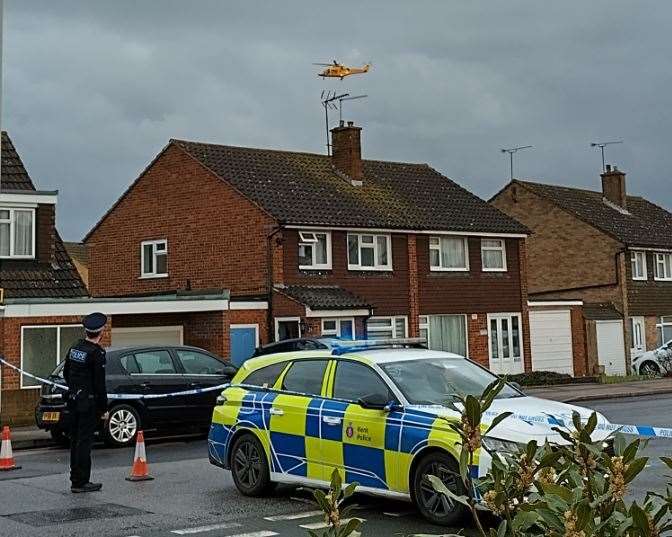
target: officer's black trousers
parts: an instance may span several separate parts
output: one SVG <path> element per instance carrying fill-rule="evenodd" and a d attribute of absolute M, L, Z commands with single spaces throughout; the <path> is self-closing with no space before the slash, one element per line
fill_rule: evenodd
<path fill-rule="evenodd" d="M 94 405 L 89 405 L 90 409 L 85 410 L 73 408 L 70 413 L 71 425 L 70 431 L 71 449 L 71 474 L 70 479 L 73 487 L 78 487 L 90 481 L 91 469 L 91 452 L 97 421 Z"/>

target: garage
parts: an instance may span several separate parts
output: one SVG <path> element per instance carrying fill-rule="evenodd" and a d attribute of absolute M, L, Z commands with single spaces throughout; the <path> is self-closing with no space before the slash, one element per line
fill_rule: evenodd
<path fill-rule="evenodd" d="M 145 327 L 136 327 L 112 328 L 111 335 L 111 342 L 113 347 L 125 347 L 147 345 L 183 345 L 183 326 L 147 326 Z"/>
<path fill-rule="evenodd" d="M 604 367 L 604 372 L 608 375 L 626 375 L 623 320 L 601 320 L 596 322 L 598 364 Z"/>
<path fill-rule="evenodd" d="M 530 335 L 532 366 L 533 371 L 549 371 L 567 374 L 574 376 L 574 367 L 572 339 L 571 316 L 570 310 L 554 310 L 550 311 L 530 311 Z"/>

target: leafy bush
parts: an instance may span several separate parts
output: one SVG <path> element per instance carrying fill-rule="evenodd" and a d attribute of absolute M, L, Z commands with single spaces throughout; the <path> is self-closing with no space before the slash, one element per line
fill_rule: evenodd
<path fill-rule="evenodd" d="M 308 530 L 310 537 L 360 537 L 359 531 L 362 521 L 356 518 L 352 518 L 343 524 L 345 517 L 352 507 L 342 507 L 343 502 L 353 494 L 359 483 L 353 482 L 343 489 L 341 476 L 335 467 L 331 477 L 330 488 L 326 494 L 320 490 L 314 490 L 313 495 L 318 505 L 325 514 L 325 522 L 327 526 L 324 530 L 316 531 L 312 530 Z"/>
<path fill-rule="evenodd" d="M 509 381 L 518 383 L 522 386 L 536 386 L 547 385 L 564 384 L 574 382 L 576 379 L 567 374 L 548 371 L 533 371 L 533 372 L 518 374 L 510 376 Z"/>

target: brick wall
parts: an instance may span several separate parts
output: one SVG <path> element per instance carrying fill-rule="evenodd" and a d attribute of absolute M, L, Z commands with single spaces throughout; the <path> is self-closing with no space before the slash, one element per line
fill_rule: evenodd
<path fill-rule="evenodd" d="M 651 350 L 656 348 L 659 346 L 658 335 L 658 331 L 656 325 L 659 320 L 659 316 L 645 316 L 645 334 L 646 350 Z"/>
<path fill-rule="evenodd" d="M 186 288 L 189 283 L 193 289 L 230 288 L 233 295 L 254 295 L 266 292 L 267 237 L 275 222 L 257 207 L 175 145 L 170 145 L 151 165 L 88 238 L 90 292 L 94 296 L 118 296 L 168 291 Z M 168 278 L 140 279 L 140 245 L 143 240 L 168 239 Z"/>
<path fill-rule="evenodd" d="M 533 233 L 528 240 L 528 284 L 530 293 L 536 293 L 596 285 L 612 286 L 618 283 L 616 268 L 616 254 L 622 248 L 621 244 L 525 188 L 515 184 L 509 186 L 492 201 L 493 205 L 526 225 Z M 574 292 L 574 297 L 579 296 Z"/>
<path fill-rule="evenodd" d="M 585 324 L 585 319 L 583 313 L 582 307 L 576 306 L 570 308 L 571 328 L 572 336 L 573 367 L 575 376 L 584 376 L 589 374 L 596 369 L 597 365 L 596 356 L 595 357 L 594 363 L 588 363 L 587 344 Z"/>
<path fill-rule="evenodd" d="M 55 236 L 56 232 L 55 223 L 55 205 L 49 204 L 39 204 L 36 213 L 36 227 L 35 231 L 36 237 L 36 259 L 42 263 L 53 263 L 55 255 Z"/>
<path fill-rule="evenodd" d="M 467 315 L 468 337 L 468 353 L 470 358 L 486 367 L 489 367 L 489 346 L 488 335 L 487 314 L 479 314 L 476 313 Z"/>
<path fill-rule="evenodd" d="M 409 281 L 408 285 L 409 291 L 408 337 L 419 337 L 419 319 L 420 311 L 419 288 L 418 274 L 417 253 L 417 241 L 415 235 L 408 235 L 408 275 Z"/>
<path fill-rule="evenodd" d="M 0 422 L 14 426 L 34 424 L 34 410 L 39 397 L 39 388 L 21 388 L 20 374 L 7 367 L 2 367 L 2 396 L 0 414 Z M 16 366 L 21 368 L 21 335 L 23 326 L 48 325 L 79 325 L 82 317 L 76 316 L 62 316 L 60 317 L 34 317 L 0 318 L 0 354 L 4 355 L 5 359 Z M 109 325 L 103 336 L 102 345 L 109 345 L 110 341 Z"/>
<path fill-rule="evenodd" d="M 518 260 L 520 275 L 520 306 L 522 326 L 522 332 L 524 360 L 524 370 L 528 372 L 532 371 L 531 342 L 529 314 L 528 297 L 528 266 L 527 243 L 527 239 L 518 241 L 518 250 L 519 260 Z"/>

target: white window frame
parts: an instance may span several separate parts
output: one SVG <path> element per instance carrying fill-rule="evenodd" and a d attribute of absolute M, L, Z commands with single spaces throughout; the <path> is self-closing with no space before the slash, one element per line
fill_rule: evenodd
<path fill-rule="evenodd" d="M 168 277 L 168 239 L 158 239 L 154 240 L 142 241 L 140 246 L 141 252 L 141 271 L 140 279 L 163 278 Z M 156 259 L 158 254 L 157 254 L 156 246 L 162 243 L 165 247 L 164 251 L 160 252 L 160 255 L 166 255 L 166 273 L 157 273 L 156 270 L 157 264 Z M 153 272 L 144 272 L 145 263 L 145 246 L 149 245 L 152 245 L 153 267 Z"/>
<path fill-rule="evenodd" d="M 465 348 L 466 346 L 465 356 L 469 358 L 469 320 L 467 314 L 453 313 L 443 313 L 439 314 L 423 314 L 418 316 L 419 323 L 418 332 L 425 329 L 427 333 L 426 341 L 428 350 L 429 348 L 431 338 L 429 317 L 434 316 L 463 316 L 465 320 Z"/>
<path fill-rule="evenodd" d="M 645 281 L 648 279 L 647 268 L 647 260 L 645 251 L 631 251 L 631 272 L 632 280 L 641 281 Z M 641 264 L 642 274 L 640 275 L 638 270 L 636 270 L 638 265 L 638 260 L 641 260 Z"/>
<path fill-rule="evenodd" d="M 9 240 L 10 242 L 9 255 L 4 255 L 0 256 L 0 259 L 34 259 L 36 256 L 36 212 L 34 208 L 22 207 L 17 207 L 1 206 L 0 211 L 9 211 L 9 219 L 2 219 L 0 222 L 4 224 L 9 224 Z M 32 231 L 31 236 L 31 254 L 27 255 L 14 255 L 15 245 L 15 212 L 30 212 L 31 214 Z"/>
<path fill-rule="evenodd" d="M 660 338 L 661 342 L 660 345 L 664 345 L 668 342 L 665 339 L 664 327 L 672 326 L 672 321 L 666 321 L 663 319 L 672 319 L 672 316 L 656 316 L 656 332 L 657 338 L 660 332 Z"/>
<path fill-rule="evenodd" d="M 341 322 L 343 321 L 352 323 L 352 340 L 356 340 L 356 328 L 355 321 L 354 317 L 345 317 L 343 318 L 326 318 L 321 320 L 321 336 L 328 337 L 340 337 L 341 331 Z M 325 330 L 324 325 L 325 322 L 332 322 L 332 321 L 336 323 L 336 328 L 334 329 Z"/>
<path fill-rule="evenodd" d="M 301 230 L 298 232 L 297 253 L 298 258 L 298 249 L 302 244 L 313 245 L 312 252 L 312 265 L 299 265 L 299 270 L 328 270 L 332 269 L 332 256 L 331 233 L 327 231 L 317 231 Z M 317 235 L 326 235 L 326 263 L 320 264 L 316 263 L 316 253 L 314 245 L 318 243 Z"/>
<path fill-rule="evenodd" d="M 56 360 L 54 364 L 54 368 L 66 358 L 58 356 L 60 352 L 61 334 L 61 328 L 81 328 L 81 324 L 55 324 L 53 325 L 25 325 L 21 326 L 21 345 L 20 366 L 22 370 L 25 370 L 24 365 L 24 335 L 26 330 L 34 329 L 55 328 L 57 329 L 56 345 Z M 24 385 L 24 375 L 20 373 L 20 389 L 41 389 L 42 385 L 41 384 L 33 385 Z"/>
<path fill-rule="evenodd" d="M 408 316 L 372 316 L 367 320 L 366 327 L 366 331 L 368 339 L 375 339 L 375 333 L 384 331 L 387 332 L 391 331 L 393 339 L 394 338 L 408 337 Z M 390 320 L 390 327 L 377 328 L 375 327 L 372 328 L 368 326 L 368 320 Z M 401 335 L 397 334 L 397 330 L 396 321 L 403 318 L 404 322 L 404 328 L 405 334 Z"/>
<path fill-rule="evenodd" d="M 509 312 L 507 313 L 499 313 L 487 314 L 488 348 L 489 369 L 495 371 L 499 371 L 498 367 L 506 367 L 506 364 L 517 364 L 523 373 L 525 365 L 524 352 L 524 344 L 522 318 L 521 312 Z M 492 354 L 492 344 L 491 321 L 501 319 L 507 319 L 510 333 L 512 326 L 511 319 L 515 317 L 518 319 L 519 341 L 519 345 L 520 355 L 517 360 L 513 355 L 505 359 L 500 356 L 495 361 Z M 500 349 L 503 347 L 502 331 L 500 329 L 498 332 L 497 344 Z M 513 347 L 510 340 L 509 347 L 512 351 Z M 517 373 L 513 369 L 510 373 Z"/>
<path fill-rule="evenodd" d="M 481 238 L 481 266 L 483 272 L 505 272 L 508 270 L 507 266 L 507 262 L 506 241 L 503 239 L 485 238 Z M 502 267 L 494 268 L 486 268 L 484 261 L 484 253 L 489 251 L 494 251 L 501 252 L 502 256 Z M 490 246 L 486 246 L 483 244 L 487 241 L 495 242 L 496 241 L 500 243 L 500 247 Z"/>
<path fill-rule="evenodd" d="M 392 271 L 392 243 L 390 234 L 370 233 L 352 233 L 348 232 L 346 239 L 346 254 L 348 258 L 348 270 L 367 271 Z M 366 244 L 365 248 L 373 247 L 374 253 L 374 266 L 361 266 L 362 252 L 362 236 L 373 237 L 373 245 Z M 377 263 L 379 255 L 378 248 L 378 237 L 385 237 L 387 246 L 387 264 L 383 265 Z M 349 245 L 351 237 L 357 237 L 358 251 L 358 264 L 351 263 L 349 255 L 350 252 Z"/>
<path fill-rule="evenodd" d="M 433 235 L 429 237 L 429 261 L 430 271 L 441 272 L 467 272 L 470 270 L 468 237 L 464 237 L 448 235 Z M 465 267 L 445 267 L 441 266 L 442 255 L 441 254 L 441 244 L 443 238 L 458 239 L 462 240 L 464 245 L 465 259 Z M 432 265 L 431 256 L 431 252 L 434 250 L 438 251 L 439 255 L 439 266 Z M 433 239 L 438 240 L 439 244 L 434 246 L 432 243 Z"/>
<path fill-rule="evenodd" d="M 659 281 L 672 281 L 672 253 L 662 253 L 656 252 L 654 260 L 654 280 Z M 671 272 L 668 274 L 666 270 L 665 257 L 670 258 Z M 659 269 L 661 265 L 661 260 L 664 272 L 662 276 L 660 274 Z"/>
<path fill-rule="evenodd" d="M 274 317 L 275 337 L 274 342 L 279 342 L 279 330 L 280 322 L 296 322 L 298 326 L 298 337 L 302 337 L 301 322 L 301 318 L 297 316 L 293 317 Z"/>

